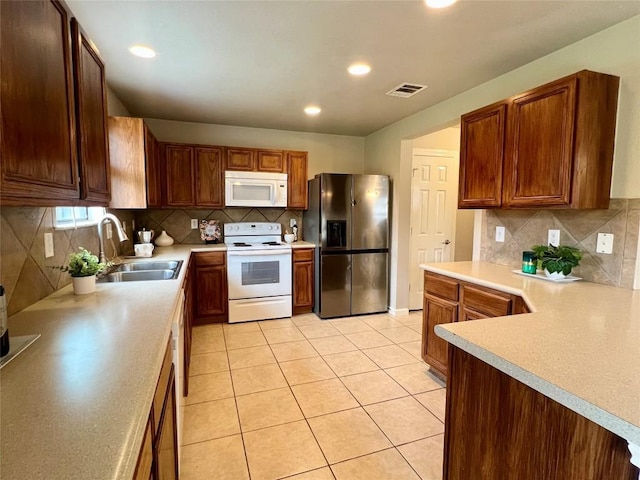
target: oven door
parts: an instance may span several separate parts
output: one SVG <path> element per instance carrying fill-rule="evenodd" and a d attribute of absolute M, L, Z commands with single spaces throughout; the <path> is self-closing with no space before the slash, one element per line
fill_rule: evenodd
<path fill-rule="evenodd" d="M 270 250 L 236 251 L 227 251 L 228 292 L 230 300 L 276 296 L 291 295 L 292 268 L 291 261 L 291 250 L 278 248 Z"/>

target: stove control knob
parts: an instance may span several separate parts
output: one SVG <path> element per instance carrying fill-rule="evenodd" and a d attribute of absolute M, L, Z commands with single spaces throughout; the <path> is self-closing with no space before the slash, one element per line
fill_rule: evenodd
<path fill-rule="evenodd" d="M 269 225 L 268 228 L 270 230 L 274 229 L 273 228 L 273 226 Z"/>
<path fill-rule="evenodd" d="M 235 226 L 235 230 L 238 231 L 239 230 L 239 226 Z"/>

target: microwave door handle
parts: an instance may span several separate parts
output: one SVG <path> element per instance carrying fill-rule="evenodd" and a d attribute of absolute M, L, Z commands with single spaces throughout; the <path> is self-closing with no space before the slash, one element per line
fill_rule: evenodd
<path fill-rule="evenodd" d="M 235 251 L 227 251 L 227 256 L 256 256 L 277 255 L 290 254 L 292 250 L 288 249 L 273 249 L 275 250 L 261 251 L 241 251 L 243 250 Z"/>

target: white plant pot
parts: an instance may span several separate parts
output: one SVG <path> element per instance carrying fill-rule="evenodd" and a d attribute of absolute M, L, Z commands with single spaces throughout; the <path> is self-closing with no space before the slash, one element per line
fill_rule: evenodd
<path fill-rule="evenodd" d="M 174 241 L 174 239 L 167 234 L 166 231 L 163 230 L 161 234 L 155 240 L 155 244 L 158 246 L 169 246 L 173 245 Z"/>
<path fill-rule="evenodd" d="M 546 268 L 544 271 L 546 276 L 551 279 L 554 280 L 560 280 L 565 278 L 566 277 L 564 273 L 562 272 L 549 272 Z"/>
<path fill-rule="evenodd" d="M 91 276 L 77 277 L 72 277 L 72 280 L 74 289 L 74 293 L 77 295 L 87 294 L 95 292 L 96 288 L 96 274 Z"/>

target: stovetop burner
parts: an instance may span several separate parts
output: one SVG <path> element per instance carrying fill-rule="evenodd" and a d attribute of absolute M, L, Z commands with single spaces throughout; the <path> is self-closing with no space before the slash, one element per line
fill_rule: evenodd
<path fill-rule="evenodd" d="M 274 241 L 267 241 L 269 242 L 265 242 L 261 243 L 264 245 L 273 246 L 280 246 L 281 244 L 280 242 Z"/>
<path fill-rule="evenodd" d="M 236 247 L 251 247 L 251 245 L 244 242 L 235 242 L 232 244 Z"/>

